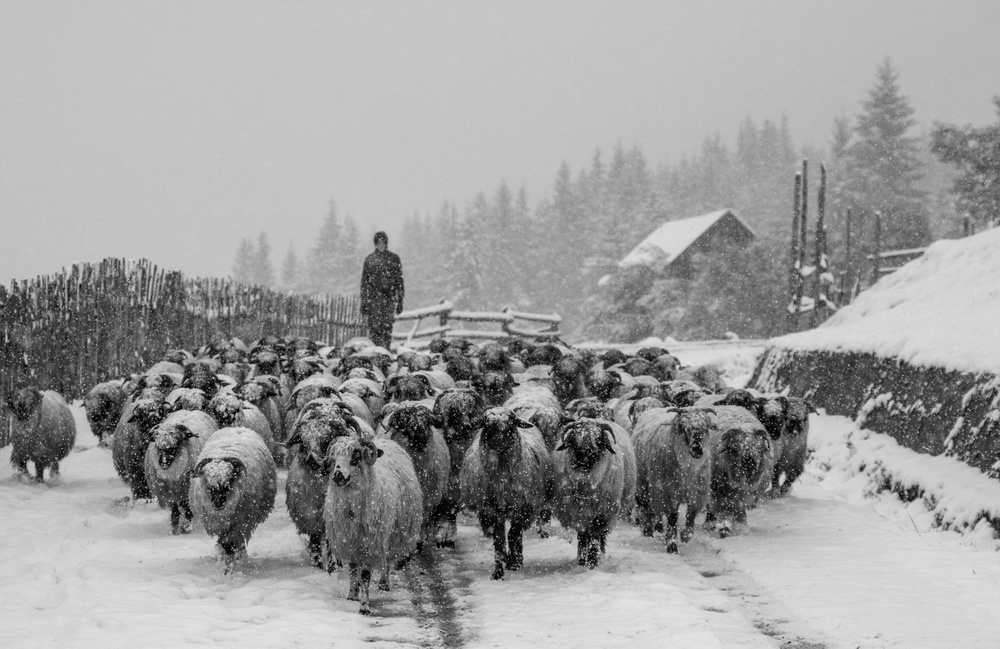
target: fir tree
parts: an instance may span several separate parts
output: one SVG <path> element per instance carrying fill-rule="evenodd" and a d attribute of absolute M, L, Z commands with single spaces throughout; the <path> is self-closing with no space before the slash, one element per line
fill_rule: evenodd
<path fill-rule="evenodd" d="M 957 207 L 960 214 L 968 215 L 979 228 L 996 226 L 1000 220 L 1000 95 L 993 98 L 997 110 L 998 122 L 977 128 L 970 125 L 960 126 L 936 123 L 932 132 L 931 149 L 940 161 L 956 165 L 960 175 L 955 179 L 953 191 L 957 199 Z"/>
<path fill-rule="evenodd" d="M 341 227 L 337 214 L 336 205 L 332 200 L 326 217 L 321 225 L 314 247 L 309 252 L 307 267 L 309 292 L 335 293 L 342 284 L 342 266 L 339 259 L 339 250 L 341 243 Z"/>
<path fill-rule="evenodd" d="M 847 149 L 847 189 L 854 206 L 870 213 L 881 210 L 882 216 L 883 249 L 915 247 L 925 245 L 929 239 L 928 217 L 924 205 L 925 194 L 918 186 L 921 176 L 918 139 L 907 134 L 916 123 L 907 98 L 902 95 L 898 83 L 898 73 L 887 58 L 878 69 L 876 83 L 869 92 L 868 99 L 862 102 L 863 112 L 857 116 L 854 140 Z"/>
<path fill-rule="evenodd" d="M 253 283 L 263 286 L 271 286 L 274 282 L 274 274 L 273 267 L 270 257 L 270 246 L 266 232 L 262 231 L 259 236 L 256 252 L 254 256 L 253 275 Z"/>
<path fill-rule="evenodd" d="M 241 241 L 236 253 L 235 260 L 232 271 L 232 277 L 235 281 L 248 284 L 253 283 L 254 279 L 254 270 L 257 256 L 252 241 L 248 238 L 241 239 Z"/>
<path fill-rule="evenodd" d="M 293 245 L 289 243 L 289 247 L 283 262 L 281 272 L 281 280 L 282 288 L 287 291 L 292 291 L 296 290 L 299 280 L 300 270 L 300 264 Z"/>

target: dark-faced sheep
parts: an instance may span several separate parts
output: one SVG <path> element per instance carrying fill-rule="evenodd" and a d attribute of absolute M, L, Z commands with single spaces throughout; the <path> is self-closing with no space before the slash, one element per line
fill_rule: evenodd
<path fill-rule="evenodd" d="M 385 380 L 383 391 L 390 402 L 418 401 L 436 396 L 436 392 L 428 375 L 424 373 L 418 374 L 392 375 Z"/>
<path fill-rule="evenodd" d="M 156 498 L 160 506 L 170 508 L 171 534 L 189 533 L 193 515 L 189 502 L 189 493 L 191 477 L 204 444 L 218 429 L 218 425 L 210 415 L 201 411 L 180 410 L 171 413 L 152 430 L 152 440 L 148 446 L 145 459 L 145 469 L 146 479 L 152 496 Z"/>
<path fill-rule="evenodd" d="M 11 440 L 12 445 L 11 462 L 19 478 L 28 478 L 27 461 L 34 463 L 37 483 L 44 482 L 44 469 L 50 468 L 50 477 L 54 478 L 59 475 L 59 462 L 69 455 L 75 442 L 76 428 L 72 413 L 61 395 L 51 390 L 41 391 L 30 386 L 13 390 L 7 397 L 6 404 L 11 413 Z"/>
<path fill-rule="evenodd" d="M 305 406 L 293 425 L 292 433 L 287 443 L 289 453 L 288 472 L 286 483 L 286 507 L 298 533 L 307 536 L 307 547 L 312 565 L 332 571 L 334 565 L 325 543 L 326 525 L 323 512 L 330 471 L 328 453 L 331 442 L 338 437 L 349 436 L 372 439 L 371 429 L 363 429 L 345 404 L 334 399 L 325 398 L 314 400 Z"/>
<path fill-rule="evenodd" d="M 722 538 L 747 527 L 747 510 L 755 505 L 759 498 L 770 489 L 776 457 L 770 436 L 762 423 L 746 409 L 736 406 L 715 405 L 716 425 L 710 442 L 712 461 L 712 503 L 705 522 L 708 527 L 715 526 Z"/>
<path fill-rule="evenodd" d="M 508 408 L 498 407 L 485 410 L 483 427 L 465 456 L 460 474 L 460 482 L 463 501 L 468 508 L 477 512 L 481 529 L 494 540 L 494 569 L 491 579 L 503 579 L 506 570 L 519 570 L 523 564 L 523 533 L 549 505 L 553 487 L 553 469 L 551 456 L 540 434 L 534 426 L 520 419 Z"/>
<path fill-rule="evenodd" d="M 561 406 L 573 400 L 587 396 L 588 391 L 584 383 L 584 379 L 587 374 L 588 369 L 583 360 L 577 356 L 567 356 L 560 359 L 552 367 L 552 378 L 555 394 L 559 400 Z"/>
<path fill-rule="evenodd" d="M 145 473 L 145 459 L 147 448 L 152 438 L 152 429 L 166 417 L 170 409 L 163 398 L 148 397 L 127 404 L 112 439 L 112 456 L 113 464 L 119 476 L 130 489 L 133 499 L 152 499 Z"/>
<path fill-rule="evenodd" d="M 506 402 L 514 393 L 514 389 L 517 385 L 512 375 L 507 372 L 490 370 L 483 373 L 472 381 L 472 385 L 489 406 L 499 406 Z"/>
<path fill-rule="evenodd" d="M 565 414 L 572 419 L 576 419 L 589 418 L 610 421 L 614 421 L 614 414 L 611 408 L 595 396 L 580 399 L 576 399 L 566 404 L 564 408 Z"/>
<path fill-rule="evenodd" d="M 680 541 L 685 544 L 692 538 L 696 516 L 708 506 L 711 497 L 712 457 L 711 438 L 715 429 L 714 410 L 703 408 L 668 408 L 648 410 L 638 419 L 633 433 L 638 467 L 638 485 L 636 498 L 644 535 L 651 536 L 656 523 L 666 516 L 665 539 L 668 553 L 677 553 L 677 527 L 680 505 L 686 505 L 685 525 L 680 534 Z"/>
<path fill-rule="evenodd" d="M 87 419 L 92 432 L 98 439 L 101 445 L 105 445 L 105 438 L 113 433 L 121 416 L 126 400 L 126 396 L 122 380 L 113 380 L 100 383 L 91 388 L 84 398 L 84 405 Z"/>
<path fill-rule="evenodd" d="M 417 402 L 404 402 L 386 419 L 386 436 L 400 445 L 411 456 L 423 496 L 423 519 L 421 539 L 417 547 L 419 553 L 425 543 L 433 538 L 437 525 L 435 515 L 447 489 L 450 471 L 450 453 L 441 429 L 442 423 L 432 410 L 433 404 Z"/>
<path fill-rule="evenodd" d="M 590 393 L 602 401 L 607 402 L 614 398 L 620 397 L 630 391 L 634 382 L 628 374 L 618 369 L 590 369 L 584 380 L 586 386 Z"/>
<path fill-rule="evenodd" d="M 804 471 L 808 452 L 809 414 L 817 412 L 810 402 L 798 397 L 786 397 L 784 401 L 784 417 L 785 425 L 782 432 L 783 445 L 775 463 L 771 492 L 772 496 L 783 496 L 789 492 L 794 482 Z"/>
<path fill-rule="evenodd" d="M 450 469 L 447 488 L 435 514 L 435 518 L 439 525 L 435 539 L 438 547 L 454 547 L 457 534 L 457 515 L 461 507 L 461 494 L 459 482 L 459 474 L 464 457 L 483 421 L 483 415 L 487 406 L 481 395 L 471 388 L 455 388 L 441 393 L 435 401 L 433 411 L 441 427 L 449 452 Z"/>
<path fill-rule="evenodd" d="M 372 569 L 379 568 L 385 576 L 390 565 L 411 555 L 419 538 L 423 513 L 421 488 L 410 457 L 398 444 L 386 438 L 367 440 L 340 436 L 333 442 L 328 453 L 331 470 L 324 510 L 327 537 L 334 555 L 348 563 L 350 568 L 349 600 L 360 600 L 360 614 L 371 614 L 369 594 Z"/>
<path fill-rule="evenodd" d="M 554 514 L 563 526 L 577 531 L 577 561 L 579 565 L 587 565 L 592 569 L 598 565 L 600 554 L 605 553 L 607 537 L 621 514 L 631 509 L 635 497 L 636 479 L 636 460 L 632 442 L 627 432 L 612 422 L 593 419 L 582 419 L 566 424 L 562 429 L 560 443 L 553 454 L 555 493 L 552 506 Z"/>
<path fill-rule="evenodd" d="M 267 517 L 273 508 L 277 485 L 276 467 L 269 448 L 257 432 L 247 428 L 223 428 L 214 433 L 202 449 L 192 477 L 189 494 L 189 501 L 194 512 L 204 524 L 207 534 L 215 537 L 224 556 L 226 573 L 233 570 L 236 562 L 243 557 L 247 543 L 253 532 Z"/>

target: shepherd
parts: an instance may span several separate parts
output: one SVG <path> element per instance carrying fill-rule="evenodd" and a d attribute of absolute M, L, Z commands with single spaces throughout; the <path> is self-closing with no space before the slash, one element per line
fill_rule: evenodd
<path fill-rule="evenodd" d="M 395 315 L 402 312 L 404 296 L 404 284 L 400 256 L 388 250 L 388 236 L 383 230 L 374 234 L 374 243 L 376 250 L 367 256 L 364 261 L 361 280 L 361 314 L 366 317 L 369 336 L 374 344 L 389 350 L 391 342 L 392 331 Z"/>

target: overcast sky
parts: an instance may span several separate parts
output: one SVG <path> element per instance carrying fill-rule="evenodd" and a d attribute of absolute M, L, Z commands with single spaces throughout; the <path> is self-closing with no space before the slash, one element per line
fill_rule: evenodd
<path fill-rule="evenodd" d="M 377 228 L 395 233 L 406 215 L 435 213 L 445 199 L 464 206 L 481 188 L 491 194 L 501 180 L 527 189 L 532 207 L 547 194 L 564 159 L 575 169 L 588 164 L 596 148 L 640 145 L 652 167 L 698 153 L 703 138 L 717 132 L 732 147 L 741 120 L 787 117 L 795 143 L 827 144 L 835 116 L 857 114 L 882 60 L 890 56 L 920 121 L 984 124 L 996 120 L 990 98 L 1000 93 L 1000 1 L 866 0 L 755 2 L 303 2 L 59 2 L 0 0 L 0 282 L 52 272 L 77 260 L 97 261 L 107 256 L 146 257 L 165 267 L 199 275 L 228 275 L 240 238 L 268 231 L 277 268 L 291 242 L 303 254 L 334 198 L 340 211 L 357 219 L 365 240 Z"/>

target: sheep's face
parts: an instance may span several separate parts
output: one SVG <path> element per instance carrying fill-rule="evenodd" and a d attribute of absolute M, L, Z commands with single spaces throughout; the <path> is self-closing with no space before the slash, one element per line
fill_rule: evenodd
<path fill-rule="evenodd" d="M 615 437 L 609 423 L 590 419 L 582 419 L 564 426 L 562 440 L 556 451 L 565 451 L 570 453 L 570 464 L 574 471 L 581 473 L 590 473 L 599 461 L 604 453 L 614 454 Z"/>
<path fill-rule="evenodd" d="M 222 364 L 238 363 L 242 362 L 244 356 L 242 352 L 235 348 L 228 348 L 220 354 L 220 360 L 224 363 Z"/>
<path fill-rule="evenodd" d="M 14 414 L 19 421 L 25 421 L 40 408 L 42 401 L 42 394 L 38 389 L 31 387 L 27 387 L 14 390 L 8 394 L 7 401 L 7 406 Z"/>
<path fill-rule="evenodd" d="M 471 359 L 461 355 L 448 359 L 446 363 L 446 373 L 457 381 L 470 381 L 475 377 L 476 373 L 475 367 Z"/>
<path fill-rule="evenodd" d="M 96 423 L 101 423 L 120 412 L 121 403 L 112 396 L 104 393 L 88 394 L 85 400 L 85 408 L 88 421 L 92 426 Z"/>
<path fill-rule="evenodd" d="M 484 401 L 480 395 L 471 389 L 454 388 L 444 392 L 438 397 L 435 403 L 434 411 L 442 427 L 464 431 L 469 431 L 482 426 L 482 417 L 485 406 Z"/>
<path fill-rule="evenodd" d="M 711 411 L 707 409 L 687 409 L 679 413 L 675 424 L 680 435 L 691 456 L 695 459 L 703 458 L 705 448 L 710 434 L 715 427 L 710 415 Z"/>
<path fill-rule="evenodd" d="M 215 373 L 216 368 L 206 361 L 196 361 L 188 364 L 185 368 L 184 378 L 182 382 L 183 387 L 200 389 L 207 395 L 214 395 L 218 389 L 220 384 L 220 380 Z"/>
<path fill-rule="evenodd" d="M 721 456 L 721 465 L 730 485 L 738 486 L 752 484 L 760 478 L 763 469 L 765 457 L 771 447 L 768 432 L 762 428 L 751 429 L 733 428 L 724 433 L 720 450 Z"/>
<path fill-rule="evenodd" d="M 393 401 L 399 402 L 404 401 L 418 401 L 427 398 L 430 390 L 430 385 L 429 380 L 426 376 L 418 375 L 403 375 L 390 377 L 386 383 L 385 392 L 390 398 Z"/>
<path fill-rule="evenodd" d="M 230 427 L 234 425 L 243 408 L 243 401 L 234 394 L 230 393 L 216 395 L 211 401 L 209 405 L 210 412 L 221 427 Z"/>
<path fill-rule="evenodd" d="M 787 400 L 787 407 L 785 419 L 785 426 L 784 433 L 789 436 L 796 437 L 803 435 L 808 431 L 809 416 L 810 412 L 816 412 L 811 403 L 803 399 L 796 397 L 789 397 Z"/>
<path fill-rule="evenodd" d="M 394 411 L 389 417 L 386 424 L 392 438 L 403 437 L 407 440 L 407 444 L 412 451 L 421 452 L 426 448 L 431 438 L 433 425 L 437 427 L 440 423 L 430 409 L 424 406 L 406 404 Z"/>
<path fill-rule="evenodd" d="M 129 422 L 135 424 L 140 431 L 147 434 L 158 424 L 159 424 L 168 413 L 169 407 L 163 399 L 159 398 L 144 398 L 135 402 L 135 404 Z"/>
<path fill-rule="evenodd" d="M 585 380 L 586 387 L 599 399 L 606 402 L 612 398 L 621 385 L 621 377 L 616 373 L 605 370 L 593 370 L 587 376 Z"/>
<path fill-rule="evenodd" d="M 350 437 L 341 437 L 336 439 L 330 448 L 328 454 L 331 471 L 330 479 L 333 485 L 340 487 L 346 487 L 362 473 L 365 466 L 373 466 L 379 457 L 383 456 L 383 451 L 375 446 L 373 442 Z"/>
<path fill-rule="evenodd" d="M 213 507 L 218 510 L 225 507 L 229 494 L 236 480 L 245 469 L 243 463 L 234 458 L 207 458 L 200 462 L 195 472 L 202 477 Z"/>
<path fill-rule="evenodd" d="M 351 412 L 345 411 L 346 406 L 341 402 L 330 399 L 321 399 L 310 403 L 300 414 L 295 423 L 294 431 L 287 441 L 288 448 L 299 444 L 298 452 L 308 467 L 325 471 L 329 468 L 327 459 L 330 442 L 339 437 L 362 434 Z"/>
<path fill-rule="evenodd" d="M 486 403 L 493 406 L 497 406 L 501 405 L 509 399 L 513 394 L 513 389 L 515 385 L 514 379 L 510 373 L 490 371 L 484 373 L 474 381 L 474 386 L 481 395 Z"/>
<path fill-rule="evenodd" d="M 304 408 L 307 404 L 316 399 L 322 399 L 334 397 L 338 394 L 337 388 L 329 384 L 311 383 L 296 388 L 291 395 L 298 408 Z"/>
<path fill-rule="evenodd" d="M 159 468 L 167 469 L 172 465 L 181 449 L 183 443 L 194 436 L 191 430 L 182 424 L 167 426 L 159 426 L 154 430 L 153 441 L 156 451 Z"/>
<path fill-rule="evenodd" d="M 772 440 L 776 440 L 780 438 L 785 424 L 785 408 L 787 404 L 787 399 L 783 398 L 773 399 L 761 399 L 757 402 L 756 407 L 752 412 L 754 413 L 764 426 Z"/>
<path fill-rule="evenodd" d="M 487 371 L 498 371 L 505 372 L 510 370 L 510 360 L 503 348 L 495 344 L 484 346 L 480 352 L 479 361 L 480 369 Z"/>
<path fill-rule="evenodd" d="M 706 393 L 700 389 L 690 389 L 686 390 L 683 390 L 674 394 L 673 401 L 677 407 L 689 407 L 694 406 L 697 401 L 703 396 L 705 396 Z"/>
<path fill-rule="evenodd" d="M 511 410 L 501 407 L 495 407 L 487 410 L 484 414 L 484 423 L 481 435 L 481 442 L 483 447 L 502 455 L 516 446 L 520 439 L 519 428 L 533 428 L 531 424 L 520 419 Z"/>
<path fill-rule="evenodd" d="M 360 368 L 355 368 L 349 371 L 346 377 L 348 380 L 355 379 L 378 380 L 378 375 L 371 369 L 358 367 Z"/>
<path fill-rule="evenodd" d="M 559 359 L 553 368 L 552 373 L 553 382 L 557 389 L 565 393 L 573 392 L 584 375 L 586 371 L 580 359 L 573 357 Z"/>
<path fill-rule="evenodd" d="M 175 363 L 182 365 L 191 357 L 190 353 L 185 350 L 179 349 L 172 350 L 168 350 L 163 356 L 162 360 Z"/>

